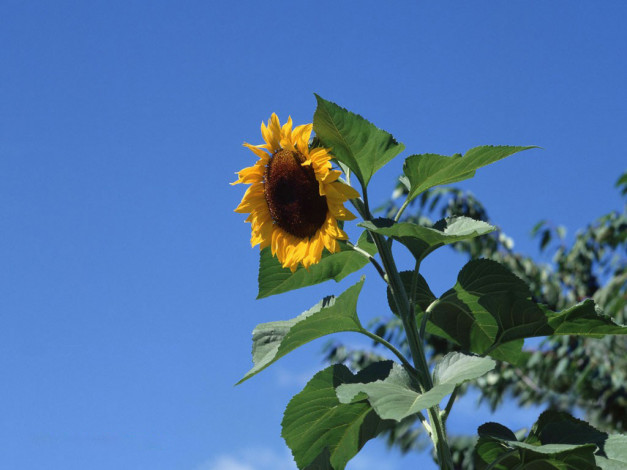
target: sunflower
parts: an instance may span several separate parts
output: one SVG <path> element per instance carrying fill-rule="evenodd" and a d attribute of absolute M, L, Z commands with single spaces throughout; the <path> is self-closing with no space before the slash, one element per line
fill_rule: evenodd
<path fill-rule="evenodd" d="M 337 181 L 342 172 L 332 169 L 330 149 L 320 148 L 309 148 L 309 142 L 312 131 L 312 124 L 303 125 L 292 128 L 291 116 L 282 127 L 278 118 L 273 112 L 267 126 L 262 122 L 261 131 L 265 144 L 259 145 L 243 144 L 260 158 L 255 164 L 238 172 L 238 180 L 231 184 L 251 184 L 235 212 L 250 214 L 245 221 L 251 223 L 252 233 L 251 246 L 259 245 L 261 249 L 270 246 L 272 255 L 277 257 L 283 266 L 294 272 L 301 263 L 306 269 L 319 262 L 324 248 L 333 254 L 340 249 L 338 240 L 347 240 L 347 235 L 338 225 L 337 220 L 352 220 L 356 217 L 342 205 L 349 199 L 360 197 L 354 188 Z"/>

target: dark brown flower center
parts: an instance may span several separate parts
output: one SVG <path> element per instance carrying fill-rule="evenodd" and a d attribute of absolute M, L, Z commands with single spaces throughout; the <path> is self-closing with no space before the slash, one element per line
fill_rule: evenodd
<path fill-rule="evenodd" d="M 325 196 L 319 195 L 319 185 L 315 177 L 314 169 L 310 166 L 300 166 L 306 159 L 299 153 L 283 149 L 276 152 L 272 157 L 266 168 L 265 177 L 265 198 L 271 215 L 276 225 L 292 235 L 301 238 L 312 237 L 323 224 L 326 218 L 328 208 Z"/>

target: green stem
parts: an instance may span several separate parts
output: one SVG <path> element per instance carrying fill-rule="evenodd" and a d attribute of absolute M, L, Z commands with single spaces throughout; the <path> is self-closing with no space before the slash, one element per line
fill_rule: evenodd
<path fill-rule="evenodd" d="M 379 252 L 389 282 L 389 286 L 404 327 L 415 368 L 419 385 L 423 393 L 433 388 L 433 384 L 422 341 L 419 336 L 418 327 L 405 290 L 393 257 L 390 246 L 382 235 L 370 232 Z M 442 470 L 453 470 L 453 462 L 438 405 L 428 409 L 428 414 L 432 431 L 430 435 L 435 447 L 439 464 Z M 368 207 L 367 190 L 363 187 L 364 210 L 365 220 L 372 220 Z"/>
<path fill-rule="evenodd" d="M 434 307 L 439 303 L 439 299 L 435 299 L 427 308 L 424 312 L 420 327 L 419 336 L 419 337 L 423 342 L 425 338 L 425 333 L 428 320 Z"/>
<path fill-rule="evenodd" d="M 381 236 L 373 232 L 371 232 L 380 254 L 389 282 L 391 292 L 394 299 L 406 333 L 412 357 L 419 375 L 420 386 L 425 390 L 429 390 L 433 385 L 422 343 L 419 339 L 417 326 L 413 316 L 410 311 L 408 298 L 397 269 L 389 246 Z"/>
<path fill-rule="evenodd" d="M 349 242 L 346 242 L 350 248 L 366 257 L 373 265 L 379 274 L 386 283 L 388 283 L 387 277 L 384 270 L 375 258 L 366 251 L 360 248 L 360 247 Z"/>
<path fill-rule="evenodd" d="M 399 209 L 397 213 L 394 218 L 394 222 L 398 222 L 401 216 L 404 211 L 408 206 L 410 202 L 409 196 Z"/>
<path fill-rule="evenodd" d="M 456 385 L 449 399 L 445 408 L 442 413 L 442 419 L 445 423 L 446 422 L 457 396 L 459 389 L 459 385 Z"/>
<path fill-rule="evenodd" d="M 365 335 L 389 349 L 390 351 L 398 357 L 402 364 L 410 370 L 414 370 L 414 368 L 408 361 L 403 354 L 390 343 L 383 338 L 365 329 L 360 331 Z"/>
<path fill-rule="evenodd" d="M 418 412 L 417 414 L 420 421 L 430 437 L 432 436 L 433 432 L 433 431 L 428 421 L 422 413 L 423 412 Z"/>
<path fill-rule="evenodd" d="M 413 317 L 416 311 L 415 308 L 418 279 L 418 274 L 420 265 L 419 261 L 416 261 L 414 271 L 412 275 L 411 285 L 411 289 L 409 299 L 410 312 Z"/>

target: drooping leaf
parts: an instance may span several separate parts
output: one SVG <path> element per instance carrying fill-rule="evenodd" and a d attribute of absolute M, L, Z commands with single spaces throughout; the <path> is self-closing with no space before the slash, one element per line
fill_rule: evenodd
<path fill-rule="evenodd" d="M 470 239 L 495 231 L 496 227 L 484 222 L 465 217 L 456 217 L 438 221 L 432 228 L 406 222 L 396 223 L 388 219 L 380 219 L 364 222 L 359 225 L 373 232 L 393 238 L 406 246 L 419 262 L 437 248 L 444 245 Z"/>
<path fill-rule="evenodd" d="M 403 170 L 410 182 L 410 189 L 407 199 L 411 200 L 424 191 L 434 186 L 455 183 L 473 177 L 477 169 L 504 158 L 518 152 L 537 147 L 529 146 L 525 147 L 519 146 L 481 146 L 470 150 L 462 157 L 460 153 L 450 157 L 434 154 L 412 155 L 406 159 Z"/>
<path fill-rule="evenodd" d="M 552 312 L 548 308 L 533 301 L 527 285 L 503 266 L 491 260 L 480 259 L 469 262 L 460 272 L 455 286 L 443 294 L 437 303 L 432 309 L 428 331 L 454 341 L 464 349 L 479 354 L 489 353 L 494 358 L 516 363 L 520 355 L 524 338 L 552 335 L 581 335 L 597 337 L 607 334 L 627 334 L 627 327 L 617 325 L 612 319 L 597 312 L 593 300 L 587 300 L 561 312 Z"/>
<path fill-rule="evenodd" d="M 316 136 L 325 147 L 330 147 L 335 159 L 349 167 L 365 188 L 375 172 L 405 149 L 404 145 L 396 141 L 392 135 L 378 128 L 364 118 L 316 95 L 317 108 L 314 114 L 313 126 Z"/>
<path fill-rule="evenodd" d="M 294 396 L 287 406 L 282 423 L 282 435 L 291 450 L 299 469 L 326 469 L 343 470 L 348 462 L 363 446 L 366 442 L 392 426 L 392 422 L 381 420 L 366 400 L 349 403 L 339 403 L 335 389 L 343 384 L 357 382 L 368 382 L 387 376 L 392 363 L 388 362 L 374 364 L 354 375 L 343 365 L 333 365 L 319 372 L 312 378 L 301 392 Z"/>
<path fill-rule="evenodd" d="M 272 255 L 269 247 L 261 250 L 258 280 L 259 291 L 257 298 L 259 299 L 327 281 L 332 279 L 338 282 L 350 274 L 362 268 L 369 262 L 364 255 L 357 252 L 344 242 L 340 242 L 341 251 L 334 254 L 324 251 L 320 262 L 312 266 L 308 270 L 301 266 L 293 273 L 287 268 L 283 268 L 277 258 Z M 369 242 L 365 231 L 358 241 L 358 246 L 371 254 L 377 251 L 373 244 Z"/>
<path fill-rule="evenodd" d="M 295 318 L 285 321 L 277 321 L 258 325 L 253 332 L 253 348 L 252 352 L 254 365 L 238 383 L 239 384 L 253 376 L 293 350 L 313 340 L 332 333 L 349 331 L 362 332 L 363 328 L 357 316 L 356 306 L 359 294 L 363 286 L 363 278 L 359 283 L 349 288 L 337 298 L 327 297 L 310 309 Z"/>
<path fill-rule="evenodd" d="M 420 393 L 409 373 L 400 364 L 394 364 L 388 376 L 381 380 L 369 383 L 355 383 L 343 385 L 337 388 L 337 395 L 341 403 L 349 403 L 365 394 L 373 408 L 381 418 L 399 421 L 424 409 L 432 407 L 438 404 L 448 395 L 452 392 L 456 385 L 479 377 L 495 367 L 495 362 L 488 358 L 469 356 L 459 353 L 450 353 L 442 359 L 434 371 L 434 388 L 424 393 Z"/>

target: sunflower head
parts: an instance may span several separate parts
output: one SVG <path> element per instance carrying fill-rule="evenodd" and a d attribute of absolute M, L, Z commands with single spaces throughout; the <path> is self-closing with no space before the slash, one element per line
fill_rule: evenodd
<path fill-rule="evenodd" d="M 246 221 L 251 223 L 252 233 L 251 244 L 262 249 L 268 246 L 284 267 L 289 267 L 293 273 L 301 263 L 306 268 L 320 261 L 324 247 L 332 253 L 339 251 L 338 240 L 347 240 L 347 234 L 338 227 L 337 220 L 351 220 L 356 217 L 344 207 L 343 202 L 360 196 L 353 188 L 338 181 L 341 172 L 332 169 L 330 152 L 323 148 L 308 148 L 313 124 L 302 125 L 293 128 L 291 117 L 282 127 L 276 114 L 272 114 L 267 126 L 262 122 L 261 131 L 265 143 L 257 146 L 244 143 L 259 159 L 254 165 L 238 172 L 238 180 L 231 184 L 245 183 L 250 185 L 235 212 L 249 213 Z"/>

